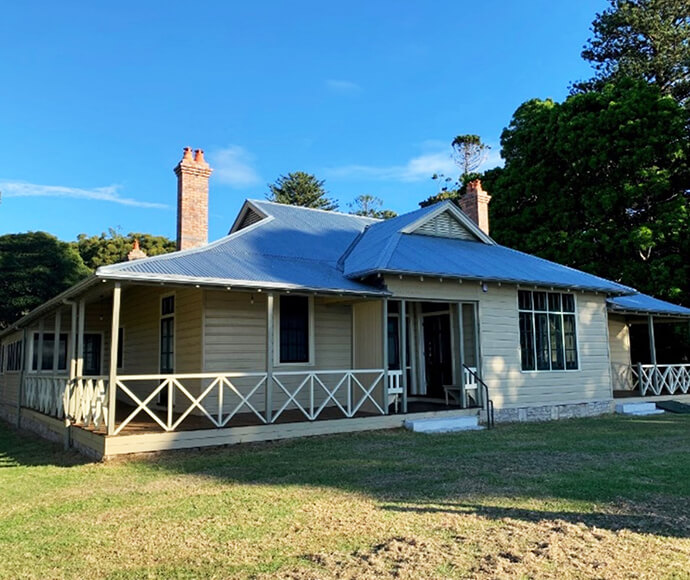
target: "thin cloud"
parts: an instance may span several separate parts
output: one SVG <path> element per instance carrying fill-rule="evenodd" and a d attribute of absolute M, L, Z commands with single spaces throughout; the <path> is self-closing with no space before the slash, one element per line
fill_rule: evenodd
<path fill-rule="evenodd" d="M 326 85 L 328 89 L 334 92 L 344 94 L 352 94 L 361 92 L 361 87 L 356 83 L 351 81 L 345 80 L 330 79 L 326 81 Z"/>
<path fill-rule="evenodd" d="M 409 182 L 428 180 L 435 172 L 450 175 L 457 173 L 458 169 L 448 152 L 434 152 L 420 155 L 411 159 L 405 165 L 384 166 L 350 165 L 326 170 L 330 178 L 365 178 L 383 180 Z"/>
<path fill-rule="evenodd" d="M 254 156 L 241 146 L 235 145 L 231 145 L 226 148 L 218 150 L 209 154 L 211 165 L 214 169 L 214 177 L 221 183 L 238 188 L 245 187 L 262 183 L 262 179 L 254 167 Z"/>
<path fill-rule="evenodd" d="M 3 196 L 8 198 L 35 197 L 70 198 L 116 203 L 122 205 L 145 208 L 166 209 L 170 206 L 163 204 L 122 197 L 118 193 L 120 186 L 113 185 L 88 189 L 65 186 L 44 185 L 21 182 L 0 182 L 0 190 Z"/>

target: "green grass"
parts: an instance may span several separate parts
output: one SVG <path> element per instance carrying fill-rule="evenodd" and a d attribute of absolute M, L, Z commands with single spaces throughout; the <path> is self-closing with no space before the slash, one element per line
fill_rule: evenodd
<path fill-rule="evenodd" d="M 439 435 L 415 434 L 400 430 L 343 435 L 90 463 L 77 455 L 0 425 L 0 578 L 336 578 L 659 577 L 690 578 L 690 416 L 665 416 L 650 418 L 613 417 L 497 427 L 494 431 Z"/>

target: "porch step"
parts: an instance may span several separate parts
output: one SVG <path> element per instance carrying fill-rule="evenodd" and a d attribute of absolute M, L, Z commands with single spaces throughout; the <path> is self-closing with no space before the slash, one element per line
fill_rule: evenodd
<path fill-rule="evenodd" d="M 662 409 L 657 409 L 656 404 L 651 402 L 649 403 L 622 403 L 616 405 L 616 413 L 620 414 L 640 416 L 660 414 L 664 413 Z"/>
<path fill-rule="evenodd" d="M 446 418 L 441 417 L 435 418 L 412 420 L 406 420 L 404 423 L 405 428 L 414 432 L 429 433 L 442 433 L 459 431 L 480 430 L 485 428 L 479 425 L 477 416 L 459 416 Z"/>

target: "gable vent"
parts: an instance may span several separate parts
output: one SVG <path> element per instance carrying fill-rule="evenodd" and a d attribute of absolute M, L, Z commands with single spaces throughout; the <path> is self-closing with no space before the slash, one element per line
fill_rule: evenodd
<path fill-rule="evenodd" d="M 417 234 L 460 239 L 474 241 L 476 241 L 476 237 L 452 216 L 448 212 L 444 212 L 426 222 L 413 232 Z"/>
<path fill-rule="evenodd" d="M 248 208 L 238 227 L 236 231 L 238 231 L 254 224 L 260 221 L 264 217 L 257 212 L 250 208 Z"/>

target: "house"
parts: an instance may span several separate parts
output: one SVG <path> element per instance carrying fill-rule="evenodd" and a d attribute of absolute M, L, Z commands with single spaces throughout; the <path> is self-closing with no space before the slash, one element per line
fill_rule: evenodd
<path fill-rule="evenodd" d="M 0 334 L 0 412 L 5 419 L 99 457 L 119 454 L 401 426 L 405 419 L 475 417 L 487 422 L 555 419 L 609 413 L 618 393 L 632 397 L 685 395 L 690 388 L 690 366 L 655 359 L 654 320 L 690 320 L 690 310 L 638 294 L 632 288 L 498 245 L 489 235 L 488 205 L 490 198 L 478 182 L 471 183 L 460 208 L 446 201 L 387 221 L 253 200 L 246 200 L 227 236 L 208 244 L 207 236 L 209 167 L 200 151 L 187 150 L 175 170 L 178 178 L 178 252 L 162 256 L 141 258 L 99 268 L 93 275 L 39 307 Z M 631 329 L 641 321 L 649 326 L 650 360 L 631 359 Z"/>

